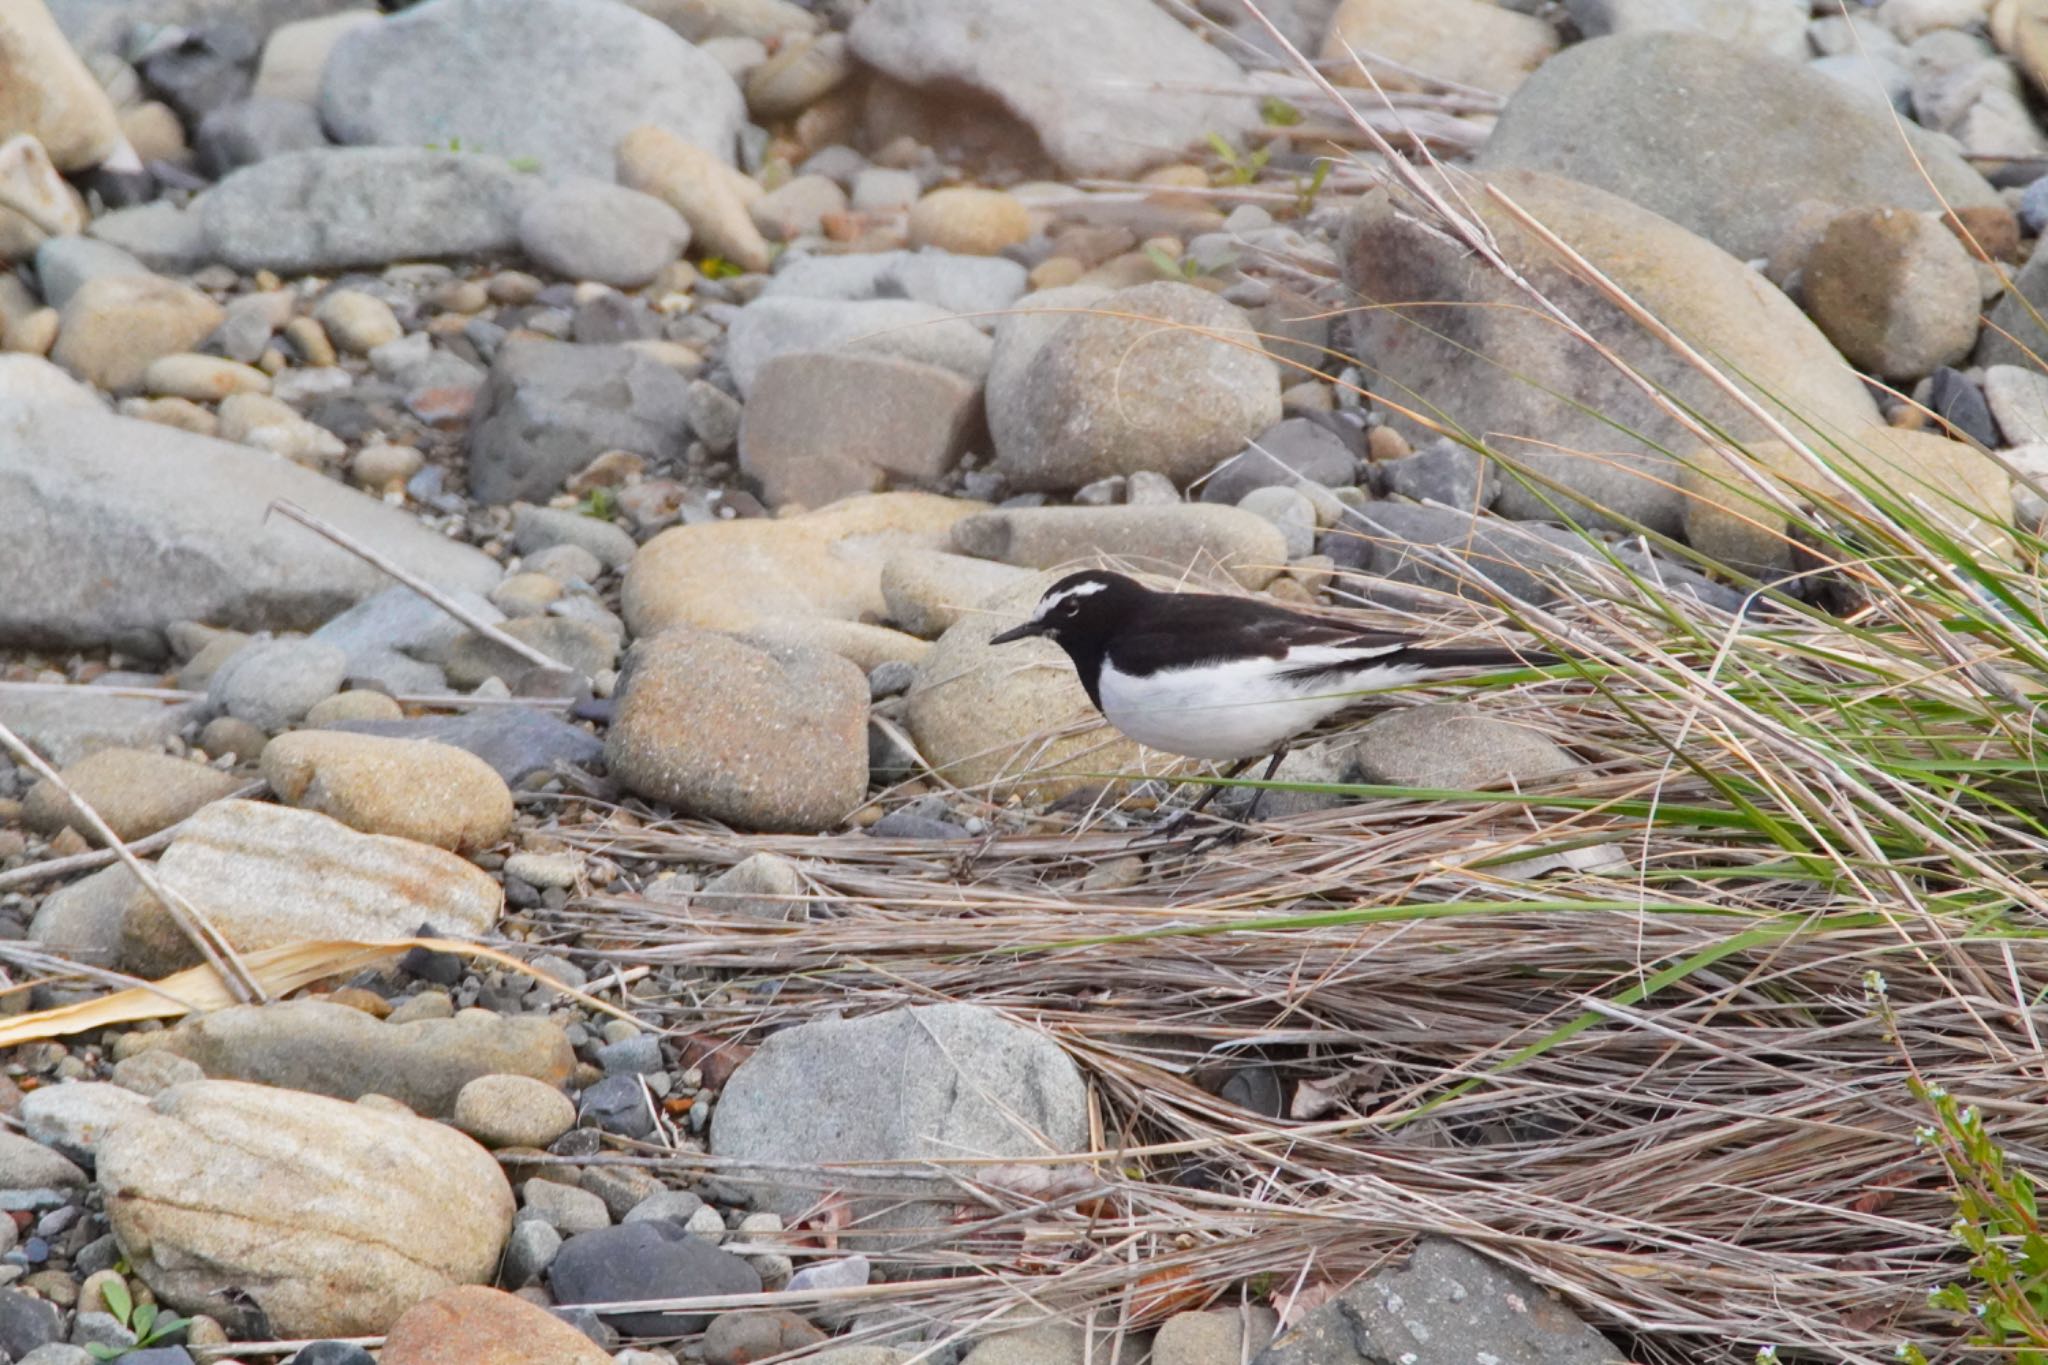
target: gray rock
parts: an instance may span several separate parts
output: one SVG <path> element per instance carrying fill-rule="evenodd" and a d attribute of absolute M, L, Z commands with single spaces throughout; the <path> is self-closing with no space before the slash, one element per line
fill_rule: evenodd
<path fill-rule="evenodd" d="M 1079 1326 L 1062 1323 L 1043 1323 L 1032 1327 L 1002 1332 L 984 1338 L 963 1359 L 960 1365 L 1137 1365 L 1148 1358 L 1140 1337 L 1134 1333 L 1121 1336 L 1105 1329 L 1092 1332 Z"/>
<path fill-rule="evenodd" d="M 603 754 L 603 742 L 590 732 L 567 723 L 552 713 L 521 707 L 487 707 L 460 715 L 429 716 L 392 721 L 350 721 L 333 727 L 353 732 L 433 741 L 464 749 L 480 758 L 516 789 L 536 774 L 549 773 L 557 763 L 576 768 L 590 768 Z"/>
<path fill-rule="evenodd" d="M 403 261 L 505 254 L 517 248 L 519 213 L 535 182 L 496 157 L 431 151 L 416 144 L 402 147 L 336 148 L 288 153 L 235 172 L 199 200 L 197 211 L 215 258 L 240 270 L 268 269 L 285 274 L 324 272 Z"/>
<path fill-rule="evenodd" d="M 158 200 L 147 204 L 117 209 L 95 218 L 87 229 L 89 237 L 128 252 L 151 269 L 174 274 L 194 271 L 209 260 L 211 249 L 198 214 L 167 200 Z"/>
<path fill-rule="evenodd" d="M 112 643 L 135 652 L 161 652 L 159 633 L 177 620 L 199 620 L 243 630 L 310 628 L 390 582 L 382 573 L 268 510 L 273 499 L 293 501 L 444 589 L 486 590 L 497 581 L 498 567 L 486 556 L 423 527 L 411 516 L 274 455 L 151 423 L 66 407 L 0 405 L 0 537 L 26 571 L 0 599 L 0 644 L 77 648 Z"/>
<path fill-rule="evenodd" d="M 203 1069 L 188 1059 L 162 1048 L 155 1048 L 123 1058 L 115 1064 L 110 1075 L 113 1083 L 146 1097 L 153 1097 L 176 1085 L 206 1078 Z"/>
<path fill-rule="evenodd" d="M 949 369 L 978 384 L 988 375 L 992 342 L 970 323 L 929 304 L 893 299 L 851 301 L 772 295 L 757 299 L 737 312 L 727 332 L 725 359 L 742 396 L 748 398 L 763 367 L 774 357 L 793 351 L 848 349 L 881 353 Z"/>
<path fill-rule="evenodd" d="M 678 1224 L 656 1219 L 593 1231 L 568 1239 L 549 1269 L 548 1282 L 558 1304 L 571 1305 L 759 1293 L 762 1280 L 747 1262 L 689 1234 Z M 702 1331 L 710 1314 L 680 1313 L 605 1313 L 604 1318 L 622 1333 L 668 1336 Z"/>
<path fill-rule="evenodd" d="M 567 1081 L 575 1060 L 560 1026 L 542 1017 L 495 1015 L 483 1010 L 462 1010 L 452 1017 L 393 1024 L 346 1006 L 310 1000 L 226 1008 L 190 1018 L 165 1034 L 162 1048 L 198 1064 L 210 1078 L 243 1081 L 350 1100 L 383 1093 L 432 1118 L 450 1116 L 463 1085 L 483 1075 L 519 1075 L 558 1086 Z"/>
<path fill-rule="evenodd" d="M 1889 109 L 1909 118 L 1912 113 L 1911 74 L 1896 62 L 1857 53 L 1845 53 L 1815 58 L 1807 64 L 1810 69 L 1838 82 L 1848 91 L 1879 109 Z"/>
<path fill-rule="evenodd" d="M 1207 93 L 1200 87 L 1232 87 L 1244 79 L 1236 64 L 1147 0 L 1039 0 L 1026 7 L 1005 0 L 882 0 L 863 9 L 848 33 L 854 53 L 864 62 L 911 86 L 968 87 L 993 99 L 1030 127 L 1047 153 L 1068 176 L 1131 176 L 1214 133 L 1230 141 L 1258 120 L 1252 99 Z"/>
<path fill-rule="evenodd" d="M 606 1075 L 652 1075 L 662 1071 L 664 1066 L 658 1038 L 650 1034 L 637 1034 L 604 1045 L 598 1049 L 597 1062 Z"/>
<path fill-rule="evenodd" d="M 48 8 L 67 38 L 81 55 L 124 55 L 138 29 L 145 33 L 165 26 L 200 26 L 230 18 L 248 28 L 259 40 L 279 25 L 359 6 L 362 0 L 126 0 L 115 6 L 100 0 L 50 0 Z"/>
<path fill-rule="evenodd" d="M 684 1226 L 701 1209 L 705 1207 L 702 1198 L 688 1191 L 664 1189 L 637 1202 L 620 1220 L 626 1223 L 665 1220 Z"/>
<path fill-rule="evenodd" d="M 1544 604 L 1558 598 L 1553 575 L 1590 572 L 1600 553 L 1574 533 L 1555 526 L 1475 516 L 1448 508 L 1377 502 L 1352 513 L 1323 536 L 1318 546 L 1340 566 L 1437 591 L 1484 598 L 1494 589 L 1521 600 Z M 1742 593 L 1709 580 L 1684 565 L 1659 557 L 1652 562 L 1633 541 L 1609 548 L 1630 569 L 1656 578 L 1668 588 L 1730 611 L 1741 608 Z"/>
<path fill-rule="evenodd" d="M 1350 318 L 1353 341 L 1379 389 L 1407 408 L 1435 413 L 1466 431 L 1485 433 L 1492 450 L 1563 487 L 1559 491 L 1503 474 L 1495 508 L 1516 519 L 1557 519 L 1559 506 L 1597 526 L 1612 519 L 1680 535 L 1684 498 L 1676 486 L 1674 453 L 1695 451 L 1701 443 L 1610 364 L 1530 310 L 1522 292 L 1441 231 L 1374 192 L 1351 213 L 1343 243 L 1345 277 L 1361 307 Z M 1825 337 L 1781 292 L 1716 246 L 1635 205 L 1589 186 L 1529 172 L 1502 170 L 1488 180 L 1693 345 L 1717 357 L 1731 377 L 1791 429 L 1831 442 L 1878 425 L 1874 403 Z M 1476 187 L 1461 181 L 1460 190 L 1521 276 L 1668 396 L 1737 439 L 1763 439 L 1765 428 L 1674 352 L 1654 339 Z M 1391 411 L 1388 425 L 1418 441 L 1424 429 Z M 1662 34 L 1642 41 L 1709 43 Z M 1602 39 L 1586 45 L 1637 43 L 1637 39 Z"/>
<path fill-rule="evenodd" d="M 60 769 L 102 748 L 160 749 L 165 741 L 179 734 L 186 725 L 201 719 L 202 703 L 167 704 L 147 699 L 110 695 L 87 686 L 60 692 L 0 692 L 0 721 L 16 732 L 29 746 Z M 161 647 L 161 637 L 151 630 L 137 642 Z"/>
<path fill-rule="evenodd" d="M 2048 356 L 2048 333 L 2035 317 L 2048 317 L 2048 253 L 2036 251 L 2014 275 L 2012 288 L 2003 292 L 1987 314 L 1987 322 L 1979 336 L 1973 359 L 1980 366 L 2018 366 L 2039 369 L 2039 357 Z"/>
<path fill-rule="evenodd" d="M 29 927 L 29 937 L 43 948 L 75 961 L 108 968 L 119 966 L 122 924 L 138 896 L 145 894 L 127 867 L 115 864 L 48 894 Z"/>
<path fill-rule="evenodd" d="M 66 1343 L 52 1342 L 36 1348 L 25 1355 L 18 1358 L 17 1365 L 96 1365 L 97 1358 L 83 1348 Z M 130 1352 L 126 1358 L 133 1361 L 139 1353 Z"/>
<path fill-rule="evenodd" d="M 523 1205 L 520 1221 L 540 1221 L 566 1237 L 611 1226 L 610 1215 L 603 1201 L 597 1196 L 579 1188 L 536 1177 L 525 1182 L 521 1189 Z"/>
<path fill-rule="evenodd" d="M 194 145 L 202 171 L 218 180 L 237 169 L 286 153 L 327 147 L 328 142 L 317 113 L 308 106 L 292 100 L 256 97 L 217 107 L 200 121 Z"/>
<path fill-rule="evenodd" d="M 18 1359 L 47 1345 L 61 1341 L 63 1312 L 52 1302 L 23 1290 L 11 1289 L 0 1290 L 0 1352 L 5 1352 L 10 1359 Z"/>
<path fill-rule="evenodd" d="M 839 824 L 865 797 L 868 776 L 866 732 L 868 698 L 865 675 L 850 660 L 812 648 L 761 649 L 729 637 L 678 626 L 637 643 L 628 661 L 606 751 L 611 774 L 632 793 L 746 829 L 815 831 Z"/>
<path fill-rule="evenodd" d="M 98 1346 L 119 1352 L 135 1346 L 138 1339 L 136 1334 L 125 1326 L 121 1320 L 110 1313 L 101 1311 L 81 1311 L 75 1316 L 70 1335 L 71 1343 L 83 1347 Z"/>
<path fill-rule="evenodd" d="M 1313 554 L 1318 528 L 1317 505 L 1307 494 L 1294 487 L 1271 486 L 1251 490 L 1237 506 L 1262 518 L 1279 530 L 1284 538 L 1286 558 L 1291 561 Z"/>
<path fill-rule="evenodd" d="M 1580 762 L 1548 737 L 1526 726 L 1482 714 L 1460 703 L 1403 707 L 1369 721 L 1348 747 L 1346 781 L 1427 789 L 1466 791 L 1538 783 L 1579 769 Z"/>
<path fill-rule="evenodd" d="M 570 510 L 518 504 L 514 508 L 514 546 L 522 554 L 559 545 L 572 545 L 592 553 L 607 569 L 621 570 L 630 562 L 637 548 L 630 535 L 611 523 Z"/>
<path fill-rule="evenodd" d="M 710 914 L 776 921 L 801 920 L 808 916 L 802 873 L 794 862 L 777 854 L 755 853 L 716 876 L 693 900 Z"/>
<path fill-rule="evenodd" d="M 1252 1358 L 1277 1334 L 1278 1315 L 1268 1308 L 1248 1306 L 1242 1309 L 1228 1308 L 1176 1313 L 1161 1324 L 1153 1342 L 1152 1365 L 1235 1365 Z"/>
<path fill-rule="evenodd" d="M 1807 26 L 1812 11 L 1808 0 L 1566 0 L 1565 9 L 1587 38 L 1619 34 L 1670 31 L 1702 33 L 1751 50 L 1794 61 L 1803 61 L 1808 53 Z"/>
<path fill-rule="evenodd" d="M 0 1212 L 38 1211 L 62 1206 L 76 1197 L 86 1182 L 85 1174 L 76 1163 L 37 1141 L 9 1132 L 0 1132 Z"/>
<path fill-rule="evenodd" d="M 501 347 L 473 414 L 469 440 L 471 488 L 476 497 L 491 503 L 552 496 L 566 479 L 607 450 L 622 449 L 646 456 L 651 465 L 682 459 L 690 438 L 685 402 L 687 381 L 667 366 L 639 352 L 621 347 L 582 346 L 554 341 L 515 339 Z"/>
<path fill-rule="evenodd" d="M 515 1290 L 536 1283 L 553 1262 L 563 1244 L 563 1235 L 547 1222 L 538 1220 L 521 1220 L 516 1222 L 506 1244 L 500 1281 L 506 1289 Z"/>
<path fill-rule="evenodd" d="M 2048 443 L 2048 377 L 2032 367 L 2016 365 L 1995 365 L 1985 368 L 1983 387 L 1985 399 L 2007 446 Z"/>
<path fill-rule="evenodd" d="M 1177 577 L 1192 571 L 1204 575 L 1227 574 L 1249 589 L 1265 586 L 1286 563 L 1286 541 L 1277 528 L 1260 516 L 1238 508 L 1199 504 L 1160 506 L 1001 508 L 963 518 L 953 529 L 953 547 L 957 552 L 1021 567 L 1055 570 L 1102 557 L 1123 558 L 1142 571 Z"/>
<path fill-rule="evenodd" d="M 722 458 L 729 455 L 736 449 L 739 431 L 743 418 L 743 405 L 726 391 L 702 379 L 691 380 L 684 403 L 692 431 L 714 457 Z"/>
<path fill-rule="evenodd" d="M 624 630 L 615 623 L 579 620 L 564 616 L 540 616 L 513 620 L 502 627 L 503 632 L 564 665 L 575 676 L 589 678 L 613 667 L 621 645 Z M 451 647 L 444 662 L 450 682 L 463 689 L 478 687 L 493 676 L 509 682 L 529 673 L 536 666 L 524 656 L 480 634 L 466 634 Z"/>
<path fill-rule="evenodd" d="M 273 734 L 299 721 L 317 703 L 339 692 L 347 673 L 347 654 L 332 645 L 308 639 L 295 638 L 255 642 L 239 650 L 208 679 L 208 702 L 217 709 Z"/>
<path fill-rule="evenodd" d="M 1111 475 L 1151 470 L 1184 485 L 1281 419 L 1277 369 L 1259 346 L 1243 312 L 1211 294 L 1181 282 L 1158 282 L 1120 291 L 1100 300 L 1097 311 L 1066 317 L 1019 367 L 1009 363 L 990 376 L 986 403 L 998 470 L 1020 490 L 1065 491 Z"/>
<path fill-rule="evenodd" d="M 363 600 L 321 626 L 310 638 L 340 649 L 345 656 L 347 677 L 373 680 L 398 693 L 430 693 L 445 690 L 445 679 L 438 662 L 468 629 L 441 607 L 407 587 L 396 586 Z M 494 625 L 502 621 L 504 615 L 482 595 L 460 590 L 450 595 L 468 610 Z"/>
<path fill-rule="evenodd" d="M 1371 1365 L 1398 1360 L 1414 1365 L 1465 1365 L 1480 1359 L 1506 1365 L 1619 1365 L 1626 1357 L 1528 1277 L 1446 1239 L 1424 1239 L 1406 1268 L 1382 1271 L 1314 1311 L 1255 1359 L 1254 1365 Z"/>
<path fill-rule="evenodd" d="M 1289 418 L 1263 432 L 1238 453 L 1211 470 L 1199 483 L 1200 501 L 1234 506 L 1256 488 L 1306 481 L 1332 488 L 1354 483 L 1358 461 L 1350 445 L 1326 426 L 1305 418 Z"/>
<path fill-rule="evenodd" d="M 429 0 L 379 24 L 352 29 L 336 45 L 323 75 L 320 108 L 327 126 L 343 142 L 411 146 L 452 143 L 506 157 L 532 158 L 550 178 L 578 174 L 614 179 L 614 149 L 624 135 L 641 125 L 657 125 L 729 161 L 745 110 L 738 88 L 722 66 L 659 22 L 610 0 Z"/>
<path fill-rule="evenodd" d="M 550 185 L 531 196 L 519 220 L 520 246 L 527 256 L 549 270 L 573 280 L 599 282 L 622 288 L 637 288 L 648 283 L 689 245 L 691 233 L 682 216 L 662 200 L 604 181 L 575 177 Z"/>
<path fill-rule="evenodd" d="M 1483 457 L 1449 440 L 1437 440 L 1411 456 L 1382 463 L 1373 470 L 1388 494 L 1476 513 L 1491 505 L 1502 476 Z"/>
<path fill-rule="evenodd" d="M 730 1077 L 713 1117 L 712 1146 L 716 1155 L 738 1161 L 799 1166 L 868 1160 L 946 1160 L 970 1153 L 978 1157 L 1033 1157 L 1085 1150 L 1088 1134 L 1086 1087 L 1072 1061 L 1048 1038 L 977 1006 L 948 1004 L 895 1010 L 854 1020 L 812 1022 L 772 1035 Z M 921 1180 L 826 1176 L 836 1188 L 854 1191 L 856 1232 L 841 1239 L 867 1244 L 879 1230 L 944 1227 L 952 1201 L 940 1187 Z M 783 1171 L 762 1170 L 757 1206 L 792 1219 L 815 1204 L 817 1184 Z"/>
<path fill-rule="evenodd" d="M 1823 74 L 1698 34 L 1653 32 L 1598 38 L 1574 45 L 1546 63 L 1512 96 L 1476 162 L 1483 171 L 1515 167 L 1566 176 L 1624 197 L 1706 237 L 1742 261 L 1773 255 L 1783 243 L 1802 205 L 1815 201 L 1848 207 L 1944 208 L 1998 204 L 1997 192 L 1947 144 L 1909 122 L 1903 128 L 1912 150 L 1899 146 L 1899 130 L 1886 113 Z M 1727 176 L 1701 168 L 1740 165 L 1744 193 L 1730 195 Z M 1682 86 L 1690 96 L 1674 103 L 1669 92 Z"/>
<path fill-rule="evenodd" d="M 791 260 L 770 278 L 763 296 L 790 296 L 840 300 L 907 299 L 962 314 L 991 313 L 1008 308 L 1026 293 L 1029 278 L 1024 265 L 1000 257 L 970 256 L 930 249 L 862 254 L 810 256 Z M 975 319 L 984 327 L 994 326 L 995 318 Z"/>
<path fill-rule="evenodd" d="M 121 1125 L 148 1108 L 148 1099 L 132 1091 L 103 1081 L 42 1086 L 23 1098 L 18 1114 L 29 1137 L 76 1163 L 92 1163 L 104 1139 Z"/>
<path fill-rule="evenodd" d="M 739 464 L 771 508 L 793 503 L 814 507 L 888 486 L 934 487 L 957 465 L 981 421 L 980 386 L 946 369 L 892 356 L 828 351 L 781 354 L 759 370 L 745 410 L 738 441 Z"/>
<path fill-rule="evenodd" d="M 116 276 L 147 276 L 152 273 L 148 266 L 120 247 L 86 236 L 69 235 L 49 238 L 36 249 L 34 260 L 38 288 L 47 305 L 61 310 L 84 284 L 93 279 Z"/>
<path fill-rule="evenodd" d="M 251 82 L 260 41 L 249 27 L 225 16 L 215 22 L 181 28 L 170 42 L 152 42 L 137 66 L 152 93 L 173 108 L 188 126 L 199 122 L 212 111 L 245 96 Z"/>

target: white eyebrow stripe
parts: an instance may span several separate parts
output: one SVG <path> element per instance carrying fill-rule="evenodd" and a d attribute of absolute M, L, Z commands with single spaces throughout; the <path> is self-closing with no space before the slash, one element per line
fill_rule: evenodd
<path fill-rule="evenodd" d="M 1101 592 L 1106 589 L 1107 584 L 1099 582 L 1087 582 L 1050 594 L 1042 599 L 1034 615 L 1034 619 L 1041 619 L 1061 604 L 1069 600 Z"/>

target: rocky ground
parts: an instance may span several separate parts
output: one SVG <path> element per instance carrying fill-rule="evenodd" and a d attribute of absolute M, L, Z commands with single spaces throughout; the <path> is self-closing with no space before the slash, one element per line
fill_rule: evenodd
<path fill-rule="evenodd" d="M 7 1053 L 0 1101 L 0 1361 L 563 1362 L 1134 1362 L 1605 1361 L 1620 1349 L 1515 1273 L 1445 1240 L 1313 1311 L 1263 1289 L 1092 1336 L 1082 1326 L 880 1322 L 872 1313 L 960 1212 L 930 1165 L 962 1154 L 1025 1163 L 1103 1146 L 1086 1065 L 1013 1014 L 926 999 L 761 1034 L 744 1023 L 762 980 L 618 958 L 588 911 L 794 924 L 825 913 L 800 851 L 750 852 L 749 833 L 973 848 L 1090 819 L 1141 827 L 1161 791 L 1098 779 L 1171 768 L 1098 727 L 1057 649 L 989 646 L 1062 567 L 1098 559 L 1285 601 L 1442 610 L 1444 592 L 1554 602 L 1561 573 L 1607 555 L 1723 609 L 1800 563 L 1695 429 L 1621 379 L 1433 221 L 1275 34 L 1353 86 L 1360 119 L 1430 151 L 1519 274 L 1704 421 L 1792 464 L 1780 421 L 1921 492 L 1967 546 L 1998 556 L 2048 511 L 2014 474 L 2048 474 L 2048 254 L 2031 250 L 2048 217 L 2048 5 L 2032 0 L 1269 0 L 1270 32 L 1233 0 L 429 0 L 384 14 L 337 0 L 21 0 L 0 17 L 0 720 L 62 778 L 0 760 L 0 922 L 16 1014 L 77 1005 L 204 960 L 165 902 L 104 850 L 89 807 L 263 976 L 302 944 L 429 937 L 490 943 L 496 959 L 422 947 L 263 1003 L 37 1030 Z M 1462 790 L 1569 773 L 1577 758 L 1520 724 L 1426 707 L 1397 712 L 1288 761 L 1289 776 Z M 1526 213 L 1739 380 L 1744 398 L 1712 386 L 1544 243 Z M 687 859 L 615 841 L 660 829 L 732 831 L 718 855 Z M 1511 478 L 1471 447 L 1479 438 L 1541 482 Z M 820 1162 L 910 1163 L 827 1179 Z M 1343 59 L 1369 51 L 1384 99 Z"/>

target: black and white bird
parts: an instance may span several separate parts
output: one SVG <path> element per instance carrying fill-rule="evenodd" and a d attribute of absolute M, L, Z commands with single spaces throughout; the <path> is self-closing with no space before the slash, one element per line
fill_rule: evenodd
<path fill-rule="evenodd" d="M 1293 739 L 1358 701 L 1357 692 L 1473 671 L 1556 663 L 1554 656 L 1500 647 L 1434 647 L 1402 634 L 1364 631 L 1256 598 L 1153 590 L 1122 574 L 1091 569 L 1065 576 L 1045 592 L 1027 622 L 992 637 L 993 645 L 1045 636 L 1067 652 L 1091 701 L 1116 730 L 1150 748 L 1199 759 L 1234 762 L 1229 777 L 1269 753 L 1268 780 Z M 1200 810 L 1221 788 L 1213 786 L 1193 809 Z"/>

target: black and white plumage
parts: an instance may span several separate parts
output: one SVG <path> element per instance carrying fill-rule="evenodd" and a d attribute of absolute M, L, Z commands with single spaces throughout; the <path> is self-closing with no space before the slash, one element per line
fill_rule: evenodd
<path fill-rule="evenodd" d="M 1401 634 L 1364 631 L 1249 597 L 1155 591 L 1122 574 L 1091 570 L 1065 576 L 1043 595 L 1029 620 L 992 638 L 996 645 L 1039 635 L 1053 640 L 1069 655 L 1092 702 L 1117 730 L 1148 747 L 1210 761 L 1244 761 L 1283 750 L 1289 741 L 1357 702 L 1356 692 L 1475 670 L 1554 663 L 1552 656 L 1498 647 L 1433 647 Z"/>

